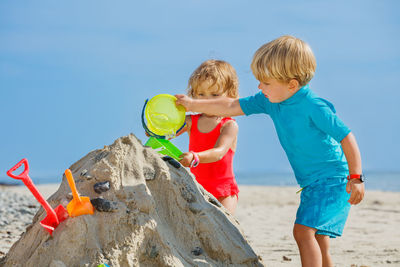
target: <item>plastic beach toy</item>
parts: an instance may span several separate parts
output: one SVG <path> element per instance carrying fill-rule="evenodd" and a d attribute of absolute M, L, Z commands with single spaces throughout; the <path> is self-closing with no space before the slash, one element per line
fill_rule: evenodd
<path fill-rule="evenodd" d="M 66 210 L 62 205 L 58 205 L 53 211 L 52 207 L 49 204 L 40 193 L 35 186 L 30 178 L 28 174 L 29 168 L 28 162 L 26 158 L 24 158 L 8 171 L 7 170 L 7 175 L 15 179 L 23 180 L 23 182 L 46 211 L 47 215 L 40 223 L 51 236 L 56 227 L 63 221 L 68 218 L 68 214 Z M 19 175 L 15 175 L 11 173 L 18 169 L 22 165 L 24 165 L 24 171 Z"/>
<path fill-rule="evenodd" d="M 161 139 L 154 137 L 150 137 L 146 143 L 145 142 L 145 146 L 147 146 L 151 147 L 159 153 L 165 155 L 167 155 L 179 161 L 182 154 L 183 153 L 168 140 L 166 139 Z"/>
<path fill-rule="evenodd" d="M 76 217 L 81 215 L 92 214 L 94 213 L 94 208 L 90 201 L 90 197 L 80 197 L 75 185 L 74 179 L 70 170 L 68 168 L 65 172 L 67 179 L 73 195 L 73 199 L 71 200 L 67 206 L 67 210 L 70 217 Z"/>
<path fill-rule="evenodd" d="M 143 107 L 142 114 L 142 122 L 143 126 L 148 134 L 155 137 L 161 138 L 170 137 L 174 137 L 178 131 L 184 127 L 185 123 L 185 109 L 182 105 L 176 106 L 175 102 L 177 97 L 167 94 L 161 94 L 155 96 L 149 100 L 146 101 Z M 144 120 L 145 115 L 147 122 L 147 126 Z"/>

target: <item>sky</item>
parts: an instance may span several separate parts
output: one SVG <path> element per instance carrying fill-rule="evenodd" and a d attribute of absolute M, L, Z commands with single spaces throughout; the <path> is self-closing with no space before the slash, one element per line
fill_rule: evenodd
<path fill-rule="evenodd" d="M 175 94 L 185 93 L 189 76 L 201 62 L 210 59 L 226 60 L 236 69 L 240 83 L 239 94 L 243 97 L 257 93 L 257 82 L 249 68 L 253 54 L 262 45 L 282 35 L 293 35 L 309 43 L 317 59 L 317 71 L 309 87 L 318 94 L 333 103 L 340 118 L 349 126 L 356 137 L 362 154 L 363 167 L 366 172 L 400 172 L 400 145 L 397 139 L 400 132 L 399 107 L 400 89 L 397 82 L 400 77 L 400 16 L 400 1 L 301 1 L 227 1 L 98 1 L 22 1 L 2 0 L 0 7 L 0 182 L 11 182 L 5 172 L 23 158 L 27 158 L 30 166 L 30 177 L 35 181 L 59 181 L 65 169 L 91 151 L 113 143 L 115 139 L 133 132 L 144 144 L 147 138 L 141 125 L 141 109 L 145 100 L 161 93 Z M 279 142 L 271 119 L 265 115 L 236 117 L 239 127 L 238 145 L 233 167 L 237 173 L 290 173 L 291 169 L 286 156 Z M 188 148 L 187 134 L 172 140 L 183 152 Z"/>

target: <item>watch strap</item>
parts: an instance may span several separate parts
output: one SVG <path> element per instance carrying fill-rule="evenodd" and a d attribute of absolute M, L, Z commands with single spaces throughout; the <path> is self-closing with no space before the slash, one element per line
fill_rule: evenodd
<path fill-rule="evenodd" d="M 366 177 L 362 174 L 351 174 L 347 176 L 347 180 L 356 179 L 358 179 L 362 182 L 364 182 L 364 177 Z"/>

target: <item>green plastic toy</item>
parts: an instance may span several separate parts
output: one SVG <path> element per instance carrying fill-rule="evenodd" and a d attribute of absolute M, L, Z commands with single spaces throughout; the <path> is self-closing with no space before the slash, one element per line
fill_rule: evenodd
<path fill-rule="evenodd" d="M 155 137 L 150 137 L 146 143 L 145 142 L 145 146 L 147 146 L 151 147 L 159 153 L 165 155 L 167 155 L 179 161 L 182 154 L 183 153 L 168 140 L 164 139 L 160 139 Z"/>
<path fill-rule="evenodd" d="M 185 108 L 182 106 L 175 106 L 176 97 L 168 94 L 161 94 L 155 96 L 149 100 L 146 100 L 142 110 L 142 126 L 150 137 L 144 145 L 151 147 L 161 154 L 169 156 L 179 161 L 182 154 L 180 150 L 171 143 L 168 139 L 174 138 L 179 131 L 185 127 Z M 146 125 L 145 117 L 147 121 Z"/>
<path fill-rule="evenodd" d="M 176 106 L 175 102 L 177 97 L 167 94 L 161 94 L 155 96 L 149 100 L 145 102 L 142 113 L 142 120 L 143 126 L 150 136 L 163 137 L 175 137 L 176 133 L 185 126 L 185 109 L 182 105 Z M 144 115 L 145 115 L 147 122 L 147 126 L 144 120 Z"/>

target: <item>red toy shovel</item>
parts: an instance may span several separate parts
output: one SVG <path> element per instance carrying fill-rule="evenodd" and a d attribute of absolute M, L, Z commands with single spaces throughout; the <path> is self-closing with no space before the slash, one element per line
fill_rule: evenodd
<path fill-rule="evenodd" d="M 55 228 L 64 220 L 68 217 L 68 213 L 65 208 L 61 205 L 57 206 L 54 211 L 49 204 L 40 193 L 37 189 L 28 175 L 29 169 L 28 160 L 25 158 L 22 160 L 9 170 L 7 171 L 7 175 L 15 179 L 23 180 L 22 181 L 28 188 L 37 200 L 43 207 L 46 211 L 47 215 L 40 223 L 45 229 L 51 236 Z M 24 169 L 20 175 L 15 175 L 11 173 L 17 170 L 23 163 Z"/>

